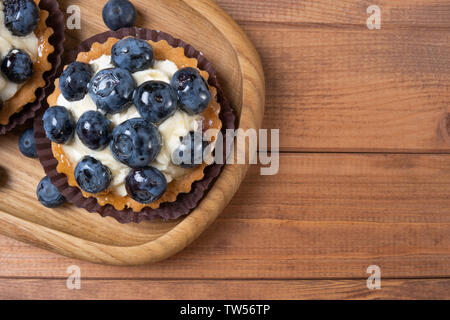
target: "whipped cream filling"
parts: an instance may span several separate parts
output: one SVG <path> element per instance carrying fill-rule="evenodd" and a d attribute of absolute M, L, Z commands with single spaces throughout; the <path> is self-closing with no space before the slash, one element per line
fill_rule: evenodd
<path fill-rule="evenodd" d="M 4 23 L 5 19 L 3 0 L 0 0 L 0 57 L 1 61 L 12 49 L 21 49 L 27 52 L 34 63 L 36 61 L 39 53 L 39 46 L 38 39 L 34 32 L 31 33 L 23 37 L 19 37 L 12 34 L 6 27 Z M 10 81 L 0 73 L 0 100 L 5 101 L 13 97 L 16 93 L 24 84 L 17 84 Z"/>
<path fill-rule="evenodd" d="M 180 138 L 186 135 L 191 131 L 199 130 L 199 122 L 202 118 L 201 114 L 192 116 L 178 109 L 175 114 L 159 125 L 158 129 L 162 137 L 162 146 L 161 150 L 156 158 L 150 165 L 160 170 L 165 176 L 168 183 L 175 179 L 183 178 L 190 170 L 174 165 L 171 160 L 171 155 L 180 144 Z M 69 143 L 62 146 L 64 152 L 75 166 L 84 156 L 89 155 L 97 159 L 110 169 L 113 177 L 111 184 L 109 189 L 120 196 L 126 196 L 125 178 L 131 169 L 127 166 L 114 158 L 109 147 L 99 151 L 91 150 L 83 144 L 75 133 L 73 140 Z M 169 83 L 173 75 L 178 69 L 174 62 L 167 60 L 164 61 L 156 60 L 153 67 L 149 69 L 137 72 L 132 74 L 137 86 L 147 81 L 154 80 L 164 81 Z M 91 110 L 98 110 L 89 93 L 80 101 L 68 102 L 61 93 L 57 100 L 57 105 L 63 106 L 72 112 L 76 122 L 84 112 Z M 141 117 L 140 116 L 135 106 L 131 105 L 127 110 L 121 113 L 105 115 L 112 123 L 112 128 L 131 118 Z M 103 69 L 115 67 L 111 64 L 111 59 L 109 55 L 104 55 L 99 58 L 91 61 L 90 63 L 95 73 Z"/>

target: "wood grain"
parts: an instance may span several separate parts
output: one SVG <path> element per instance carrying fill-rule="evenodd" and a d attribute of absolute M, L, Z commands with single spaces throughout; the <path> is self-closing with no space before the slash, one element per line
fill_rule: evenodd
<path fill-rule="evenodd" d="M 370 31 L 366 28 L 366 9 L 374 1 L 362 0 L 333 1 L 329 0 L 215 0 L 237 21 L 255 45 L 261 56 L 267 83 L 264 128 L 280 128 L 281 146 L 282 153 L 279 175 L 271 177 L 259 177 L 258 167 L 253 167 L 240 189 L 218 220 L 187 249 L 167 260 L 148 266 L 126 267 L 104 266 L 64 257 L 0 235 L 0 297 L 53 298 L 183 298 L 187 295 L 194 298 L 349 298 L 414 298 L 421 299 L 448 298 L 450 276 L 449 155 L 448 121 L 449 81 L 448 63 L 449 49 L 450 3 L 446 0 L 415 0 L 377 1 L 382 10 L 382 30 Z M 41 214 L 60 216 L 59 220 L 49 219 L 48 226 L 60 229 L 71 223 L 75 235 L 92 229 L 90 214 L 71 209 Z M 69 30 L 67 48 L 73 48 L 79 40 L 106 29 L 98 20 L 99 6 L 82 12 L 82 30 Z M 66 268 L 73 264 L 80 266 L 84 280 L 82 291 L 70 291 L 65 288 Z M 382 290 L 370 291 L 365 287 L 366 267 L 377 263 L 382 269 Z M 128 244 L 146 241 L 145 225 L 123 229 Z M 148 5 L 140 19 L 169 32 L 170 25 L 160 26 L 161 18 Z M 41 169 L 30 160 L 23 175 L 31 175 L 37 181 Z M 115 243 L 112 237 L 93 232 L 90 239 L 105 243 Z M 71 215 L 83 215 L 83 225 L 72 225 Z M 63 0 L 62 7 L 88 1 Z M 197 36 L 187 27 L 184 31 L 189 39 Z M 349 154 L 323 153 L 329 151 L 353 152 Z M 15 152 L 11 143 L 4 152 Z M 111 223 L 106 219 L 103 226 L 108 229 Z M 322 153 L 297 154 L 302 151 Z"/>
<path fill-rule="evenodd" d="M 253 279 L 282 279 L 365 278 L 368 265 L 375 264 L 380 265 L 384 277 L 394 278 L 417 277 L 450 277 L 450 198 L 450 155 L 384 155 L 362 154 L 314 154 L 290 155 L 282 154 L 279 174 L 275 176 L 260 176 L 258 167 L 252 167 L 240 191 L 217 221 L 191 246 L 172 258 L 154 265 L 126 269 L 100 266 L 64 258 L 14 242 L 0 240 L 0 277 L 16 276 L 27 277 L 64 277 L 68 265 L 78 264 L 87 278 L 170 278 Z"/>
<path fill-rule="evenodd" d="M 367 16 L 366 11 L 368 7 L 375 4 L 381 8 L 383 24 L 387 27 L 399 27 L 406 26 L 416 28 L 427 28 L 448 27 L 450 23 L 448 19 L 450 12 L 450 4 L 445 0 L 398 0 L 394 1 L 384 0 L 379 1 L 363 0 L 347 0 L 343 1 L 323 0 L 279 0 L 275 1 L 267 0 L 260 0 L 256 2 L 252 0 L 216 0 L 231 16 L 239 22 L 286 23 L 300 25 L 313 25 L 334 27 L 338 25 L 354 25 L 360 27 L 365 27 Z"/>
<path fill-rule="evenodd" d="M 369 31 L 366 26 L 366 8 L 374 2 L 357 0 L 343 1 L 312 0 L 302 1 L 289 0 L 273 1 L 227 0 L 219 2 L 238 20 L 255 44 L 261 55 L 267 81 L 267 104 L 264 128 L 280 128 L 280 146 L 283 151 L 396 152 L 450 152 L 447 121 L 442 128 L 441 123 L 447 119 L 448 110 L 450 74 L 447 61 L 450 53 L 448 28 L 450 19 L 450 5 L 446 0 L 423 1 L 378 1 L 382 14 L 382 30 Z"/>
<path fill-rule="evenodd" d="M 450 74 L 447 59 L 450 53 L 448 26 L 450 19 L 450 5 L 444 0 L 384 1 L 379 4 L 382 11 L 382 30 L 370 31 L 366 28 L 367 7 L 373 3 L 369 1 L 351 0 L 347 1 L 313 0 L 302 1 L 286 0 L 276 1 L 220 0 L 216 2 L 224 7 L 241 25 L 260 53 L 267 81 L 266 91 L 267 103 L 264 128 L 280 128 L 280 148 L 284 151 L 395 152 L 448 153 L 450 149 L 447 102 L 450 96 L 446 83 L 450 83 Z M 68 36 L 68 47 L 73 47 L 80 39 L 106 28 L 93 18 L 99 13 L 92 9 L 83 20 L 82 30 L 72 31 Z M 154 15 L 150 10 L 144 9 L 142 16 L 151 19 L 150 24 L 160 22 L 161 18 Z M 192 36 L 188 27 L 185 37 Z"/>
<path fill-rule="evenodd" d="M 143 237 L 135 237 L 122 233 L 130 229 L 116 222 L 101 230 L 97 227 L 102 221 L 78 214 L 63 217 L 54 210 L 49 214 L 41 211 L 42 206 L 27 194 L 23 200 L 24 190 L 31 192 L 28 186 L 36 185 L 35 173 L 24 173 L 32 168 L 27 168 L 18 175 L 6 172 L 11 177 L 0 192 L 5 192 L 3 204 L 0 208 L 0 233 L 46 248 L 67 256 L 86 260 L 97 263 L 120 265 L 134 265 L 160 261 L 182 250 L 200 235 L 217 217 L 223 210 L 239 187 L 248 169 L 248 165 L 225 165 L 220 175 L 203 199 L 187 217 L 165 223 L 158 222 L 154 224 L 150 222 L 143 224 Z M 227 97 L 232 104 L 239 119 L 239 127 L 245 130 L 249 128 L 256 129 L 260 128 L 264 111 L 264 76 L 257 52 L 237 24 L 213 2 L 206 0 L 186 1 L 182 0 L 162 1 L 153 0 L 153 9 L 158 8 L 156 18 L 154 11 L 148 11 L 145 0 L 134 2 L 140 9 L 140 16 L 144 23 L 140 25 L 159 30 L 158 26 L 169 25 L 171 34 L 191 43 L 209 57 L 220 75 L 228 79 L 223 88 Z M 84 8 L 84 12 L 100 13 L 104 3 L 95 2 L 95 6 L 89 1 L 76 3 Z M 18 152 L 4 153 L 2 163 L 14 163 Z M 92 17 L 86 21 L 104 28 L 103 22 Z M 13 141 L 4 139 L 3 148 L 14 149 Z M 196 36 L 201 30 L 203 35 L 200 39 Z M 182 12 L 184 19 L 177 19 Z M 95 32 L 96 28 L 92 27 L 89 32 Z M 68 209 L 62 207 L 59 213 Z M 190 31 L 185 33 L 188 24 Z M 152 21 L 152 25 L 147 24 L 146 21 Z"/>
<path fill-rule="evenodd" d="M 81 290 L 68 290 L 66 286 L 66 279 L 22 279 L 18 280 L 0 279 L 0 299 L 53 299 L 156 299 L 191 299 L 195 300 L 208 299 L 284 299 L 288 300 L 297 299 L 430 299 L 449 298 L 450 279 L 396 280 L 382 280 L 380 290 L 367 290 L 365 279 L 359 280 L 299 280 L 283 281 L 213 280 L 168 281 L 154 280 L 81 280 Z"/>
<path fill-rule="evenodd" d="M 261 25 L 245 25 L 245 29 L 260 51 L 267 79 L 267 111 L 263 128 L 280 128 L 280 146 L 282 151 L 397 152 L 448 152 L 450 145 L 448 139 L 448 121 L 442 128 L 440 123 L 448 118 L 448 110 L 450 74 L 446 61 L 450 53 L 448 42 L 450 34 L 440 30 L 418 30 L 403 29 L 397 30 L 384 29 L 374 32 L 363 30 L 326 28 Z"/>

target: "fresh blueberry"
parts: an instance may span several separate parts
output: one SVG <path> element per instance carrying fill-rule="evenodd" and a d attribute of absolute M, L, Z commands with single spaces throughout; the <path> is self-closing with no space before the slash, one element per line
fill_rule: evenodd
<path fill-rule="evenodd" d="M 69 64 L 65 69 L 61 75 L 59 83 L 59 87 L 64 98 L 69 101 L 75 101 L 82 100 L 85 96 L 88 91 L 88 86 L 93 74 L 91 67 L 89 64 L 75 61 Z"/>
<path fill-rule="evenodd" d="M 197 114 L 203 112 L 208 106 L 212 98 L 212 97 L 205 79 L 201 76 L 199 70 L 189 67 L 178 70 L 173 76 L 171 80 L 171 84 L 176 90 L 179 96 L 181 109 L 190 114 Z"/>
<path fill-rule="evenodd" d="M 141 169 L 135 169 L 130 171 L 125 180 L 125 184 L 127 192 L 134 200 L 140 203 L 147 204 L 155 201 L 159 199 L 165 192 L 167 188 L 167 182 L 165 176 L 157 169 L 153 167 L 146 167 Z"/>
<path fill-rule="evenodd" d="M 199 165 L 203 162 L 203 152 L 208 145 L 207 141 L 203 141 L 202 133 L 192 131 L 184 137 L 180 137 L 180 141 L 181 143 L 179 147 L 175 149 L 172 155 L 172 162 L 176 165 L 185 168 L 191 168 L 195 167 Z"/>
<path fill-rule="evenodd" d="M 45 176 L 39 183 L 36 191 L 37 197 L 41 204 L 49 208 L 54 208 L 59 206 L 63 204 L 66 200 L 65 198 L 51 182 L 48 176 Z"/>
<path fill-rule="evenodd" d="M 76 127 L 76 132 L 79 138 L 85 146 L 93 150 L 100 150 L 107 146 L 109 142 L 111 137 L 110 132 L 110 126 L 111 122 L 102 114 L 100 112 L 91 110 L 84 113 L 81 116 L 78 120 Z"/>
<path fill-rule="evenodd" d="M 91 81 L 89 85 L 89 92 L 98 109 L 99 109 L 104 113 L 114 114 L 119 113 L 125 110 L 131 105 L 133 94 L 135 87 L 135 83 L 133 78 L 129 71 L 121 68 L 110 68 L 108 69 L 104 69 L 98 72 Z"/>
<path fill-rule="evenodd" d="M 126 38 L 119 41 L 112 47 L 111 54 L 111 60 L 114 65 L 118 67 L 126 69 L 132 73 L 143 70 L 147 69 L 153 66 L 154 60 L 154 52 L 152 47 L 146 40 L 131 38 Z"/>
<path fill-rule="evenodd" d="M 12 82 L 20 84 L 32 77 L 33 71 L 33 63 L 29 55 L 25 51 L 18 49 L 12 49 L 4 58 L 1 64 L 1 70 L 8 80 Z"/>
<path fill-rule="evenodd" d="M 133 168 L 141 168 L 149 165 L 156 157 L 161 149 L 162 139 L 157 127 L 145 120 L 140 118 L 134 118 L 126 121 L 114 128 L 110 145 L 111 150 L 115 158 L 119 161 Z"/>
<path fill-rule="evenodd" d="M 108 167 L 104 166 L 101 162 L 90 156 L 86 156 L 80 160 L 75 168 L 74 173 L 77 183 L 81 189 L 89 193 L 93 193 L 93 194 L 101 192 L 107 189 L 112 179 L 111 173 Z"/>
<path fill-rule="evenodd" d="M 44 129 L 47 137 L 52 141 L 59 144 L 63 144 L 67 142 L 72 138 L 75 126 L 75 122 L 73 117 L 69 110 L 64 107 L 60 106 L 53 106 L 55 107 L 48 108 L 44 114 L 43 119 Z"/>
<path fill-rule="evenodd" d="M 4 23 L 7 28 L 13 35 L 18 36 L 24 36 L 34 31 L 39 21 L 40 15 L 39 10 L 36 4 L 33 0 L 4 0 L 4 10 L 5 18 Z"/>
<path fill-rule="evenodd" d="M 115 31 L 121 28 L 128 27 L 132 27 L 136 24 L 137 13 L 135 8 L 131 2 L 127 0 L 111 0 L 106 3 L 103 9 L 102 14 L 104 22 L 111 30 Z"/>
<path fill-rule="evenodd" d="M 134 104 L 142 117 L 147 120 L 155 124 L 159 124 L 171 116 L 176 112 L 178 104 L 178 95 L 174 88 L 165 82 L 161 81 L 147 81 L 140 85 L 136 90 L 134 96 Z"/>
<path fill-rule="evenodd" d="M 19 139 L 19 149 L 24 156 L 32 158 L 37 158 L 38 156 L 36 151 L 36 147 L 34 137 L 34 132 L 33 128 L 27 128 L 21 135 Z"/>

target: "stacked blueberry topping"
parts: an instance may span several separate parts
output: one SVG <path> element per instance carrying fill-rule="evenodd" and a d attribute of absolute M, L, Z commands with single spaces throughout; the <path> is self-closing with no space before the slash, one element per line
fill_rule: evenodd
<path fill-rule="evenodd" d="M 132 103 L 132 99 L 135 86 L 134 80 L 131 74 L 128 70 L 120 68 L 111 68 L 109 69 L 104 69 L 98 72 L 91 81 L 89 85 L 89 92 L 98 109 L 105 113 L 113 114 L 125 111 Z"/>
<path fill-rule="evenodd" d="M 10 81 L 14 83 L 20 84 L 32 77 L 33 71 L 33 63 L 29 55 L 25 51 L 18 49 L 13 49 L 4 57 L 1 63 L 1 70 L 4 76 Z"/>
<path fill-rule="evenodd" d="M 62 106 L 54 106 L 54 107 L 47 109 L 43 117 L 44 130 L 48 138 L 52 141 L 59 144 L 63 144 L 68 143 L 71 139 L 73 135 L 75 123 L 73 116 L 69 110 Z"/>
<path fill-rule="evenodd" d="M 21 37 L 27 36 L 33 32 L 37 26 L 40 15 L 38 7 L 33 0 L 4 0 L 4 25 L 14 36 Z M 31 78 L 33 71 L 33 63 L 29 54 L 23 50 L 14 48 L 2 59 L 0 68 L 3 75 L 10 81 L 14 83 L 20 84 Z"/>
<path fill-rule="evenodd" d="M 90 65 L 85 63 L 79 62 L 71 62 L 65 69 L 61 75 L 59 83 L 59 87 L 64 98 L 69 101 L 75 101 L 82 100 L 88 92 L 88 85 L 93 75 L 93 72 Z"/>
<path fill-rule="evenodd" d="M 150 203 L 156 201 L 166 191 L 167 187 L 167 182 L 165 177 L 160 171 L 153 167 L 148 166 L 140 169 L 134 169 L 130 171 L 126 178 L 126 188 L 128 193 L 132 198 L 141 203 Z"/>
<path fill-rule="evenodd" d="M 74 172 L 75 178 L 80 188 L 87 192 L 92 193 L 98 193 L 103 191 L 107 189 L 112 179 L 110 170 L 99 161 L 92 157 L 86 156 L 79 162 L 75 168 Z"/>
<path fill-rule="evenodd" d="M 35 30 L 39 21 L 39 10 L 36 4 L 33 0 L 4 0 L 4 14 L 5 16 L 4 23 L 6 27 L 13 35 L 18 36 L 25 36 L 29 34 Z"/>
<path fill-rule="evenodd" d="M 173 76 L 171 80 L 171 85 L 174 87 L 178 94 L 180 99 L 180 108 L 189 114 L 197 114 L 202 112 L 206 109 L 210 102 L 212 97 L 205 80 L 197 69 L 191 68 L 184 68 L 177 71 Z"/>
<path fill-rule="evenodd" d="M 111 54 L 111 61 L 115 66 L 124 68 L 133 73 L 134 72 L 141 71 L 152 67 L 154 63 L 154 53 L 153 49 L 150 44 L 146 41 L 141 39 L 131 38 L 127 38 L 118 42 L 112 47 Z"/>
<path fill-rule="evenodd" d="M 133 118 L 122 123 L 113 130 L 110 146 L 113 156 L 119 161 L 132 168 L 141 168 L 150 164 L 156 157 L 161 149 L 162 139 L 157 127 L 144 119 L 138 118 Z"/>
<path fill-rule="evenodd" d="M 114 68 L 103 69 L 94 74 L 89 64 L 75 62 L 66 67 L 59 84 L 63 97 L 69 101 L 80 101 L 88 95 L 96 105 L 97 110 L 90 110 L 82 114 L 76 122 L 69 109 L 59 106 L 49 108 L 45 113 L 43 119 L 46 135 L 52 141 L 59 144 L 71 143 L 74 132 L 81 143 L 90 150 L 99 151 L 109 147 L 113 158 L 129 167 L 130 171 L 125 180 L 125 186 L 128 194 L 136 201 L 145 204 L 153 202 L 161 197 L 167 189 L 167 180 L 159 170 L 151 166 L 161 150 L 163 143 L 158 126 L 173 115 L 179 109 L 193 115 L 201 113 L 209 104 L 212 99 L 207 83 L 195 68 L 184 68 L 175 73 L 170 84 L 162 81 L 147 81 L 137 87 L 132 73 L 150 69 L 154 63 L 154 49 L 145 41 L 133 38 L 126 38 L 116 43 L 112 48 L 111 61 Z M 94 152 L 82 158 L 77 164 L 74 173 L 76 181 L 81 189 L 90 193 L 99 193 L 108 189 L 113 179 L 111 170 L 94 157 Z M 201 163 L 206 144 L 202 139 L 202 134 L 198 132 L 191 132 L 185 137 L 180 137 L 180 145 L 171 157 L 173 164 L 185 168 L 192 168 Z M 128 119 L 114 127 L 111 120 L 117 114 L 127 111 L 133 103 L 141 117 Z"/>
<path fill-rule="evenodd" d="M 105 148 L 108 144 L 110 140 L 110 126 L 111 122 L 100 112 L 91 110 L 84 113 L 82 115 L 78 120 L 76 127 L 76 132 L 79 138 L 89 149 L 96 150 L 100 150 Z"/>
<path fill-rule="evenodd" d="M 203 140 L 202 134 L 198 132 L 191 131 L 184 137 L 180 137 L 180 146 L 173 151 L 172 158 L 172 163 L 184 168 L 192 168 L 203 162 L 203 153 L 208 144 L 207 142 Z"/>
<path fill-rule="evenodd" d="M 174 114 L 178 107 L 178 101 L 179 101 L 177 93 L 171 85 L 162 81 L 147 81 L 137 88 L 134 95 L 134 103 L 141 117 L 152 123 L 158 124 L 164 121 Z"/>

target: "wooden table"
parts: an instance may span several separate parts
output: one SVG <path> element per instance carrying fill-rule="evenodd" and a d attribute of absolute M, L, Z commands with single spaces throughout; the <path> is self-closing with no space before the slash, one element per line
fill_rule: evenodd
<path fill-rule="evenodd" d="M 256 46 L 262 58 L 267 81 L 267 100 L 264 128 L 280 128 L 280 173 L 274 176 L 260 176 L 258 167 L 254 166 L 232 202 L 218 220 L 192 245 L 174 257 L 156 264 L 137 267 L 117 267 L 97 265 L 66 258 L 5 237 L 0 237 L 0 298 L 188 298 L 192 299 L 215 298 L 254 299 L 273 298 L 291 299 L 310 298 L 450 298 L 450 62 L 450 4 L 449 0 L 345 1 L 323 0 L 218 0 L 219 4 L 242 26 Z M 74 264 L 81 268 L 81 290 L 66 289 L 67 267 Z M 381 8 L 381 29 L 369 30 L 366 25 L 367 8 L 374 3 Z M 381 290 L 370 290 L 366 287 L 367 269 L 372 264 L 381 268 Z M 78 33 L 68 30 L 68 49 L 75 45 Z M 64 9 L 77 1 L 61 1 Z"/>

